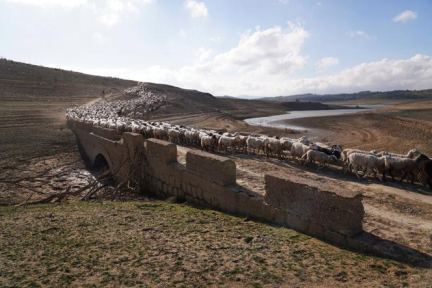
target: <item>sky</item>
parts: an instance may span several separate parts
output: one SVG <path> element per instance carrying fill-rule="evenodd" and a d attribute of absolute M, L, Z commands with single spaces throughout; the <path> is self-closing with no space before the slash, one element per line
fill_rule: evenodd
<path fill-rule="evenodd" d="M 105 76 L 111 76 L 146 82 L 162 83 L 211 93 L 217 96 L 223 95 L 260 97 L 314 93 L 320 94 L 405 89 L 432 89 L 432 0 L 381 0 L 188 0 L 0 0 L 0 57 L 23 62 Z"/>

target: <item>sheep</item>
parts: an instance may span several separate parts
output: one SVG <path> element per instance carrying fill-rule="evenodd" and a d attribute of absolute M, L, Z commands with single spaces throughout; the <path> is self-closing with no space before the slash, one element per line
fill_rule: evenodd
<path fill-rule="evenodd" d="M 329 162 L 337 162 L 337 159 L 335 155 L 328 155 L 322 152 L 321 152 L 314 150 L 309 150 L 300 158 L 305 161 L 305 167 L 308 162 L 315 162 L 315 161 L 319 163 L 317 170 L 317 172 L 319 171 L 326 166 L 328 166 Z"/>
<path fill-rule="evenodd" d="M 246 136 L 238 135 L 239 138 L 238 141 L 235 142 L 234 146 L 240 150 L 238 151 L 245 153 L 247 149 L 247 144 L 246 142 L 248 137 Z"/>
<path fill-rule="evenodd" d="M 305 145 L 309 145 L 310 143 L 310 142 L 307 137 L 303 136 L 299 138 L 295 141 L 301 143 Z"/>
<path fill-rule="evenodd" d="M 341 152 L 339 149 L 331 148 L 330 146 L 320 143 L 313 143 L 309 145 L 309 146 L 311 150 L 315 150 L 321 152 L 322 152 L 328 155 L 332 155 L 336 156 L 337 160 L 341 158 Z"/>
<path fill-rule="evenodd" d="M 294 143 L 294 140 L 293 139 L 285 138 L 281 138 L 281 140 L 280 140 L 282 144 L 282 150 L 286 150 L 290 151 L 293 143 Z"/>
<path fill-rule="evenodd" d="M 256 155 L 257 153 L 257 157 L 259 157 L 260 150 L 263 150 L 264 153 L 266 153 L 266 145 L 267 145 L 269 141 L 270 140 L 266 138 L 249 136 L 246 140 L 246 141 L 248 152 L 252 151 L 252 153 L 255 153 L 255 149 L 257 150 Z"/>
<path fill-rule="evenodd" d="M 180 145 L 180 135 L 181 135 L 179 130 L 175 129 L 169 129 L 168 132 L 168 137 L 170 142 L 175 143 L 179 143 Z"/>
<path fill-rule="evenodd" d="M 359 179 L 361 178 L 358 172 L 358 167 L 362 167 L 365 168 L 366 173 L 362 176 L 364 177 L 368 175 L 373 171 L 375 177 L 377 176 L 377 172 L 383 171 L 385 164 L 385 159 L 388 158 L 384 156 L 378 157 L 374 155 L 359 153 L 353 153 L 348 156 L 348 165 L 353 168 L 354 172 Z M 378 173 L 379 180 L 382 181 L 382 180 Z"/>
<path fill-rule="evenodd" d="M 221 136 L 218 141 L 218 149 L 219 153 L 221 151 L 221 147 L 225 147 L 225 152 L 229 146 L 230 147 L 233 155 L 234 153 L 234 147 L 236 142 L 239 141 L 240 137 L 238 136 L 233 137 L 225 136 Z"/>
<path fill-rule="evenodd" d="M 270 138 L 268 142 L 266 147 L 267 147 L 269 153 L 268 153 L 267 157 L 269 154 L 270 153 L 272 153 L 278 156 L 279 159 L 281 159 L 282 150 L 283 146 L 283 141 L 282 143 L 279 139 L 271 138 Z"/>
<path fill-rule="evenodd" d="M 400 158 L 410 158 L 412 159 L 422 154 L 419 150 L 415 149 L 411 149 L 406 155 L 393 153 L 385 151 L 382 151 L 378 153 L 375 154 L 378 156 L 390 156 Z"/>
<path fill-rule="evenodd" d="M 348 156 L 353 153 L 367 154 L 371 155 L 375 155 L 376 154 L 371 152 L 358 149 L 353 149 L 349 148 L 351 149 L 344 149 L 341 154 L 341 159 L 342 161 L 346 161 L 348 160 Z M 376 155 L 377 156 L 383 156 L 381 155 Z"/>
<path fill-rule="evenodd" d="M 202 150 L 206 149 L 206 151 L 212 150 L 210 151 L 214 152 L 214 149 L 218 142 L 218 141 L 215 135 L 209 135 L 201 137 L 201 144 Z"/>
<path fill-rule="evenodd" d="M 159 127 L 155 127 L 153 131 L 154 135 L 157 139 L 166 139 L 167 134 L 165 130 L 163 128 Z"/>
<path fill-rule="evenodd" d="M 299 142 L 295 142 L 294 144 L 293 142 L 290 152 L 291 157 L 296 158 L 300 158 L 309 151 L 310 147 Z"/>
<path fill-rule="evenodd" d="M 420 173 L 422 177 L 426 178 L 426 182 L 431 190 L 432 190 L 432 160 L 427 160 L 422 162 L 421 162 L 419 166 L 419 173 Z"/>
<path fill-rule="evenodd" d="M 146 138 L 152 138 L 167 139 L 172 142 L 180 144 L 184 143 L 191 146 L 199 145 L 206 150 L 214 150 L 217 142 L 219 148 L 231 149 L 233 154 L 235 150 L 256 153 L 258 157 L 262 150 L 266 155 L 270 153 L 281 158 L 284 153 L 288 153 L 294 158 L 308 159 L 308 151 L 312 148 L 316 152 L 310 152 L 309 162 L 318 152 L 331 156 L 341 157 L 344 162 L 348 161 L 349 167 L 355 166 L 358 178 L 358 170 L 363 168 L 366 170 L 363 177 L 382 168 L 384 178 L 387 173 L 393 177 L 392 172 L 399 171 L 403 173 L 401 181 L 417 170 L 427 178 L 427 184 L 431 185 L 430 173 L 427 175 L 427 167 L 424 156 L 420 157 L 421 152 L 414 149 L 409 151 L 406 155 L 396 154 L 388 152 L 366 151 L 355 149 L 343 149 L 336 145 L 331 146 L 318 142 L 309 147 L 310 141 L 304 136 L 296 139 L 261 136 L 241 136 L 239 132 L 222 134 L 222 132 L 189 128 L 185 126 L 173 125 L 163 122 L 148 122 L 123 116 L 126 115 L 144 117 L 146 113 L 153 111 L 165 103 L 166 96 L 154 94 L 147 91 L 144 83 L 137 86 L 126 90 L 124 95 L 135 96 L 135 99 L 106 102 L 100 102 L 87 106 L 83 106 L 67 110 L 66 117 L 68 121 L 75 121 L 98 127 L 116 130 L 120 134 L 127 132 L 140 133 Z M 369 155 L 364 157 L 374 159 L 372 155 L 381 161 L 374 166 L 370 164 L 361 166 L 358 162 L 348 159 L 353 154 Z M 406 164 L 398 167 L 398 162 L 403 162 Z M 382 167 L 382 159 L 384 159 L 384 167 Z M 409 160 L 395 160 L 397 159 L 411 159 Z M 335 160 L 331 157 L 327 159 Z"/>
<path fill-rule="evenodd" d="M 133 133 L 140 133 L 142 128 L 141 129 L 140 125 L 134 122 L 132 122 L 131 127 Z"/>
<path fill-rule="evenodd" d="M 194 131 L 188 130 L 186 130 L 184 135 L 185 137 L 186 144 L 191 146 L 194 145 L 195 134 Z"/>
<path fill-rule="evenodd" d="M 414 182 L 415 175 L 414 173 L 423 161 L 431 160 L 423 154 L 421 154 L 413 159 L 409 158 L 403 158 L 388 156 L 385 157 L 385 169 L 383 172 L 383 180 L 386 181 L 385 174 L 388 173 L 392 178 L 394 182 L 395 180 L 394 175 L 391 173 L 394 171 L 402 171 L 403 175 L 400 180 L 400 184 L 406 178 L 409 173 L 412 177 L 411 182 L 412 185 Z"/>
<path fill-rule="evenodd" d="M 358 149 L 346 149 L 341 152 L 341 158 L 340 158 L 343 164 L 343 172 L 346 173 L 349 168 L 351 173 L 352 171 L 351 164 L 350 166 L 348 160 L 348 156 L 353 153 L 363 154 L 368 155 L 380 156 L 382 155 L 377 155 L 372 151 L 366 151 Z"/>

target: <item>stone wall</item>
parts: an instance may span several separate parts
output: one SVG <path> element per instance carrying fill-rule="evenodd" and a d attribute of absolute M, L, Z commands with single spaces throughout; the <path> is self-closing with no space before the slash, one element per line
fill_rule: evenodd
<path fill-rule="evenodd" d="M 265 175 L 266 193 L 264 197 L 253 193 L 247 193 L 246 189 L 236 184 L 236 169 L 235 162 L 227 158 L 200 151 L 189 151 L 186 155 L 186 166 L 177 162 L 177 145 L 168 142 L 149 138 L 146 142 L 146 152 L 148 163 L 146 174 L 148 178 L 146 189 L 162 197 L 176 196 L 203 206 L 216 208 L 231 213 L 283 225 L 308 234 L 334 242 L 345 245 L 348 238 L 362 231 L 362 222 L 364 215 L 364 211 L 361 194 L 350 191 L 343 191 L 339 188 L 329 186 L 321 187 L 320 183 L 291 175 Z"/>
<path fill-rule="evenodd" d="M 134 161 L 134 155 L 139 150 L 144 152 L 146 160 L 141 167 L 140 176 L 143 190 L 162 197 L 169 197 L 174 196 L 185 199 L 189 202 L 234 214 L 282 225 L 331 242 L 343 245 L 349 244 L 352 236 L 362 231 L 362 223 L 364 212 L 361 195 L 357 193 L 340 189 L 333 185 L 324 186 L 320 183 L 291 175 L 281 175 L 273 174 L 265 176 L 266 193 L 264 197 L 236 184 L 236 163 L 228 158 L 215 155 L 210 153 L 193 150 L 186 153 L 186 166 L 177 162 L 177 146 L 169 142 L 155 139 L 144 140 L 143 135 L 131 133 L 123 133 L 120 140 L 115 141 L 119 136 L 116 132 L 108 129 L 98 128 L 93 130 L 85 124 L 73 125 L 74 131 L 87 154 L 93 162 L 96 155 L 101 154 L 105 156 L 112 169 L 124 161 Z"/>

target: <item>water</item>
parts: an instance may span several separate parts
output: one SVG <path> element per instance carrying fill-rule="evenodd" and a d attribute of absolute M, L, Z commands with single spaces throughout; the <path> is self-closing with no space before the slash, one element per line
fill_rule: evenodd
<path fill-rule="evenodd" d="M 278 128 L 285 129 L 285 128 L 297 130 L 304 130 L 308 128 L 295 125 L 288 124 L 282 123 L 277 122 L 283 120 L 288 120 L 302 118 L 306 118 L 328 116 L 357 113 L 358 112 L 363 112 L 369 110 L 373 110 L 385 108 L 392 105 L 364 105 L 360 107 L 367 108 L 365 109 L 348 109 L 326 110 L 317 110 L 295 111 L 291 111 L 281 115 L 277 115 L 265 117 L 261 117 L 245 119 L 244 121 L 250 125 L 259 126 Z M 351 105 L 345 105 L 347 106 L 356 107 Z"/>

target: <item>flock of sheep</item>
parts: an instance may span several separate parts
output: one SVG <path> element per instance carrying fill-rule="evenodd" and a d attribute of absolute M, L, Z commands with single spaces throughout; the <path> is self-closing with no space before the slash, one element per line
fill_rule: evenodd
<path fill-rule="evenodd" d="M 378 176 L 381 181 L 385 181 L 387 172 L 395 181 L 394 172 L 401 174 L 400 183 L 410 174 L 412 184 L 418 178 L 423 184 L 427 183 L 432 190 L 432 159 L 415 149 L 410 151 L 405 155 L 396 154 L 384 151 L 365 151 L 357 149 L 343 149 L 337 145 L 330 146 L 318 142 L 312 143 L 305 137 L 295 139 L 252 135 L 244 136 L 237 132 L 232 134 L 209 130 L 196 129 L 180 125 L 173 125 L 162 122 L 152 122 L 121 116 L 135 113 L 130 116 L 135 116 L 142 111 L 150 112 L 164 103 L 166 96 L 145 92 L 145 86 L 139 85 L 124 92 L 128 94 L 136 94 L 138 98 L 131 100 L 123 100 L 111 102 L 99 102 L 95 104 L 67 110 L 67 119 L 87 123 L 105 128 L 116 130 L 120 133 L 127 132 L 141 133 L 145 138 L 154 138 L 166 140 L 178 144 L 199 147 L 209 152 L 252 153 L 259 155 L 271 156 L 299 161 L 305 165 L 312 163 L 318 164 L 318 171 L 332 163 L 342 162 L 344 172 L 353 171 L 359 179 L 371 174 Z"/>

